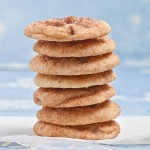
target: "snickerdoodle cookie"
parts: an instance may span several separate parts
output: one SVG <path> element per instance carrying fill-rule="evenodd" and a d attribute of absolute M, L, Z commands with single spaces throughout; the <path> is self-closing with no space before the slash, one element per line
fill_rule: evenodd
<path fill-rule="evenodd" d="M 71 89 L 53 88 L 41 88 L 37 89 L 34 93 L 34 102 L 39 105 L 46 107 L 58 108 L 71 107 L 83 106 L 96 104 L 99 103 L 100 103 L 110 98 L 115 95 L 115 89 L 112 87 L 108 85 L 103 85 L 99 86 L 94 86 L 86 88 Z"/>
<path fill-rule="evenodd" d="M 111 121 L 98 123 L 88 125 L 72 126 L 64 126 L 56 125 L 39 121 L 34 125 L 33 129 L 36 134 L 40 136 L 55 137 L 60 137 L 75 138 L 91 140 L 99 140 L 110 139 L 114 138 L 118 135 L 120 131 L 120 127 L 118 123 L 112 120 Z"/>
<path fill-rule="evenodd" d="M 38 54 L 46 55 L 52 57 L 80 57 L 95 56 L 104 54 L 112 52 L 115 48 L 115 43 L 114 41 L 110 39 L 105 37 L 106 38 L 102 38 L 87 40 L 81 41 L 65 42 L 61 42 L 43 41 L 39 41 L 35 43 L 33 48 L 35 52 L 40 53 Z"/>
<path fill-rule="evenodd" d="M 79 18 L 72 16 L 68 16 L 70 17 L 67 17 L 59 19 L 50 19 L 42 21 L 38 21 L 28 25 L 25 29 L 25 35 L 32 38 L 40 40 L 51 41 L 61 41 L 59 42 L 66 41 L 75 41 L 80 40 L 91 39 L 101 37 L 106 35 L 110 33 L 111 29 L 111 27 L 104 21 L 100 20 L 96 20 L 88 18 Z"/>
<path fill-rule="evenodd" d="M 106 71 L 111 69 L 119 64 L 119 59 L 118 55 L 112 53 L 108 53 L 101 56 L 86 57 L 74 58 L 75 57 L 69 58 L 62 58 L 50 57 L 43 55 L 38 55 L 33 58 L 29 65 L 29 68 L 33 71 L 43 74 L 52 75 L 79 75 L 92 74 Z"/>
<path fill-rule="evenodd" d="M 50 123 L 60 125 L 68 125 L 72 126 L 79 125 L 83 125 L 95 123 L 101 122 L 105 122 L 113 119 L 117 117 L 120 113 L 120 109 L 118 105 L 116 103 L 109 100 L 107 100 L 103 102 L 102 103 L 88 106 L 80 107 L 62 108 L 54 108 L 44 107 L 40 110 L 39 110 L 37 114 L 37 118 L 41 121 L 48 123 Z"/>
<path fill-rule="evenodd" d="M 109 83 L 116 79 L 116 74 L 111 70 L 109 70 L 107 71 L 95 74 L 85 75 L 68 76 L 60 75 L 51 75 L 37 74 L 34 80 L 34 82 L 37 86 L 45 88 L 82 88 L 91 86 L 96 85 L 101 85 Z"/>

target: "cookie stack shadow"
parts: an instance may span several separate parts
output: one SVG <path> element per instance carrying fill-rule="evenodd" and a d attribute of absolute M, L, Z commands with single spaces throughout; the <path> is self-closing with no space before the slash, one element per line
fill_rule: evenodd
<path fill-rule="evenodd" d="M 40 136 L 59 137 L 63 137 L 98 140 L 108 139 L 116 137 L 120 133 L 120 128 L 117 122 L 113 120 L 120 114 L 120 109 L 118 105 L 109 99 L 115 95 L 115 89 L 108 84 L 116 78 L 116 74 L 111 70 L 119 64 L 119 57 L 112 52 L 115 48 L 115 41 L 105 36 L 111 32 L 110 26 L 104 21 L 85 18 L 71 17 L 73 16 L 60 19 L 51 19 L 44 21 L 35 22 L 27 26 L 25 30 L 25 35 L 38 40 L 33 47 L 34 51 L 38 53 L 31 61 L 29 65 L 30 69 L 38 73 L 35 78 L 35 84 L 40 87 L 34 92 L 34 100 L 35 104 L 42 106 L 42 109 L 38 111 L 37 116 L 39 120 L 33 127 L 35 133 Z"/>

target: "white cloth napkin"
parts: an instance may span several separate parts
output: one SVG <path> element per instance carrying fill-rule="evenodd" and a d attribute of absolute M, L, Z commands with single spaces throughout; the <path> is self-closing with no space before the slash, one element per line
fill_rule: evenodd
<path fill-rule="evenodd" d="M 115 146 L 115 149 L 128 148 L 134 149 L 142 148 L 146 149 L 150 149 L 150 117 L 146 116 L 144 117 L 119 117 L 117 120 L 121 127 L 121 132 L 117 138 L 108 140 L 97 140 L 99 141 L 91 140 L 70 139 L 68 138 L 53 138 L 41 137 L 37 136 L 33 133 L 32 128 L 33 124 L 36 122 L 36 118 L 28 117 L 24 118 L 18 117 L 0 117 L 0 120 L 2 120 L 2 124 L 0 124 L 0 140 L 3 141 L 7 141 L 17 143 L 23 145 L 28 146 L 33 149 L 86 149 L 100 149 L 98 148 L 105 149 L 113 149 Z"/>
<path fill-rule="evenodd" d="M 1 139 L 2 141 L 6 141 L 12 143 L 17 143 L 26 147 L 26 146 L 31 149 L 42 149 L 49 150 L 47 149 L 54 150 L 52 149 L 56 150 L 63 149 L 61 150 L 74 149 L 76 150 L 81 149 L 101 149 L 110 150 L 115 148 L 115 150 L 120 149 L 125 149 L 123 148 L 131 149 L 135 149 L 137 150 L 139 148 L 147 149 L 149 150 L 150 148 L 150 139 L 149 135 L 135 138 L 127 139 L 117 142 L 117 141 L 113 143 L 111 142 L 110 141 L 110 145 L 108 141 L 107 142 L 103 141 L 81 140 L 77 139 L 61 138 L 51 138 L 35 136 L 25 135 L 17 135 L 13 136 L 9 136 L 3 137 Z M 18 150 L 19 149 L 22 147 L 18 146 Z M 16 147 L 17 150 L 17 144 L 15 147 Z M 122 144 L 125 143 L 127 144 Z"/>

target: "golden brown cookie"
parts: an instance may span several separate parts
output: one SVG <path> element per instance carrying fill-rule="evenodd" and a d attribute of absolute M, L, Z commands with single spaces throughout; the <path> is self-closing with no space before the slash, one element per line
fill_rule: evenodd
<path fill-rule="evenodd" d="M 54 124 L 61 125 L 68 125 L 72 126 L 79 125 L 91 124 L 93 123 L 104 122 L 109 121 L 117 117 L 120 113 L 120 109 L 118 105 L 116 103 L 109 100 L 107 100 L 99 104 L 88 106 L 81 107 L 63 108 L 54 108 L 44 107 L 40 110 L 39 110 L 37 114 L 37 118 L 41 121 Z"/>
<path fill-rule="evenodd" d="M 35 22 L 31 24 L 26 27 L 24 32 L 26 36 L 36 39 L 40 40 L 51 41 L 61 41 L 59 42 L 66 41 L 73 41 L 80 40 L 91 39 L 101 37 L 106 35 L 111 32 L 111 27 L 105 22 L 101 20 L 96 20 L 88 18 L 79 18 L 72 16 L 67 17 L 58 19 L 52 19 L 41 21 Z"/>
<path fill-rule="evenodd" d="M 94 39 L 81 41 L 65 42 L 57 42 L 43 41 L 39 41 L 36 43 L 35 43 L 33 48 L 35 52 L 39 53 L 40 54 L 52 57 L 80 57 L 95 56 L 104 54 L 112 52 L 115 48 L 115 43 L 114 41 L 110 39 L 105 37 L 105 38 Z"/>
<path fill-rule="evenodd" d="M 46 107 L 60 108 L 67 107 L 71 107 L 84 106 L 91 105 L 103 102 L 104 101 L 115 95 L 115 89 L 112 87 L 108 85 L 103 85 L 101 86 L 94 86 L 86 88 L 73 89 L 69 89 L 51 88 L 40 88 L 35 91 L 34 96 L 34 102 L 39 105 Z"/>
<path fill-rule="evenodd" d="M 101 85 L 106 84 L 110 82 L 111 82 L 116 79 L 116 74 L 111 70 L 109 70 L 101 73 L 86 75 L 71 76 L 57 75 L 51 75 L 37 74 L 34 80 L 34 82 L 37 86 L 45 88 L 78 88 L 82 88 L 91 86 L 96 85 Z"/>
<path fill-rule="evenodd" d="M 38 55 L 33 58 L 29 65 L 29 68 L 34 71 L 42 74 L 53 75 L 81 75 L 98 73 L 103 72 L 109 70 L 118 65 L 119 61 L 119 59 L 118 55 L 112 53 L 108 53 L 101 56 L 86 57 L 76 58 L 62 58 L 50 57 L 43 55 Z"/>
<path fill-rule="evenodd" d="M 36 134 L 40 136 L 55 137 L 59 137 L 76 138 L 80 139 L 95 140 L 99 140 L 110 139 L 114 138 L 118 135 L 120 131 L 120 127 L 118 123 L 112 120 L 110 121 L 101 123 L 97 123 L 88 125 L 76 126 L 62 126 L 46 123 L 39 121 L 34 125 L 33 129 Z"/>

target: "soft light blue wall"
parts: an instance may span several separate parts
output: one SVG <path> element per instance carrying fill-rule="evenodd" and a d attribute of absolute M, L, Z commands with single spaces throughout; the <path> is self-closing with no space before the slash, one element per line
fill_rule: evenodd
<path fill-rule="evenodd" d="M 116 41 L 117 45 L 116 53 L 120 56 L 121 60 L 120 65 L 115 70 L 118 75 L 118 79 L 112 83 L 118 92 L 114 99 L 119 103 L 122 108 L 122 115 L 150 115 L 150 42 L 150 0 L 98 0 L 46 0 L 25 0 L 27 1 L 19 0 L 0 0 L 0 77 L 0 103 L 1 105 L 0 112 L 5 115 L 23 115 L 34 115 L 38 107 L 33 104 L 32 99 L 32 93 L 36 88 L 33 83 L 33 78 L 35 74 L 27 69 L 27 64 L 31 58 L 35 55 L 32 50 L 32 45 L 36 41 L 25 37 L 23 31 L 26 25 L 34 21 L 39 20 L 56 17 L 62 17 L 72 15 L 89 17 L 106 20 L 112 27 L 112 33 L 109 35 Z"/>

